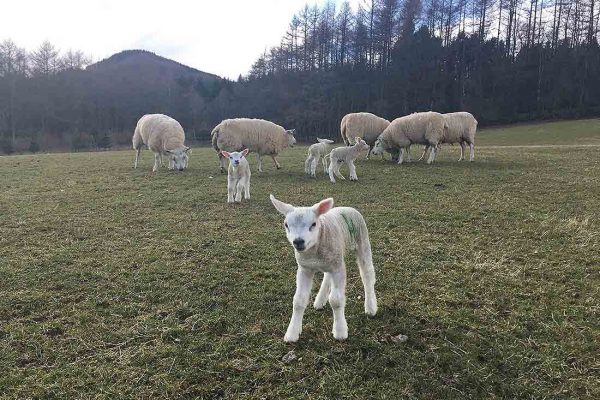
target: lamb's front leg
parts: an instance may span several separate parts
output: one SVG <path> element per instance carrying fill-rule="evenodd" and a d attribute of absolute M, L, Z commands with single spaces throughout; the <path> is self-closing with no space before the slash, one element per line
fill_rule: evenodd
<path fill-rule="evenodd" d="M 358 181 L 358 178 L 356 172 L 356 168 L 353 160 L 349 160 L 348 163 L 350 178 L 351 181 Z"/>
<path fill-rule="evenodd" d="M 290 323 L 287 329 L 284 339 L 285 342 L 297 342 L 302 331 L 302 323 L 304 312 L 308 304 L 310 293 L 312 286 L 312 282 L 315 272 L 299 267 L 297 271 L 296 280 L 296 290 L 293 301 L 293 311 Z"/>
<path fill-rule="evenodd" d="M 244 194 L 244 198 L 246 199 L 250 199 L 250 178 L 249 176 L 244 179 L 244 190 L 245 190 Z"/>
<path fill-rule="evenodd" d="M 276 156 L 275 155 L 271 155 L 271 157 L 273 160 L 277 169 L 281 169 L 281 166 L 276 158 Z"/>
<path fill-rule="evenodd" d="M 228 203 L 232 203 L 234 200 L 235 188 L 236 186 L 235 181 L 232 177 L 228 176 L 228 183 L 227 187 L 228 193 L 227 201 Z"/>
<path fill-rule="evenodd" d="M 348 336 L 348 329 L 345 317 L 345 298 L 346 276 L 345 266 L 343 266 L 340 271 L 329 273 L 331 277 L 331 291 L 329 297 L 329 302 L 333 311 L 333 328 L 332 332 L 335 339 L 340 340 L 345 340 Z"/>

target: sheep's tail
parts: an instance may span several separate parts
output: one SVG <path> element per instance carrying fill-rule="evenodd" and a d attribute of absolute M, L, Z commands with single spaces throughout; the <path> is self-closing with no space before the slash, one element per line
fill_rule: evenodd
<path fill-rule="evenodd" d="M 220 153 L 220 150 L 217 144 L 219 133 L 219 126 L 216 126 L 211 133 L 212 138 L 211 142 L 213 147 L 217 153 Z"/>
<path fill-rule="evenodd" d="M 329 139 L 323 139 L 317 138 L 317 140 L 319 143 L 330 144 L 334 143 L 334 141 Z"/>

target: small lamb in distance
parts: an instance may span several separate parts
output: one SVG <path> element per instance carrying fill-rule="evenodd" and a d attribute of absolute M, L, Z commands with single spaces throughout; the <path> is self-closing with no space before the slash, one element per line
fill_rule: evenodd
<path fill-rule="evenodd" d="M 235 202 L 241 202 L 243 193 L 245 199 L 250 199 L 250 183 L 251 171 L 247 159 L 245 158 L 249 151 L 248 149 L 245 149 L 241 152 L 232 152 L 222 151 L 221 154 L 230 160 L 228 171 L 228 184 L 227 188 L 228 192 L 227 202 L 232 203 L 235 199 Z"/>
<path fill-rule="evenodd" d="M 317 138 L 318 143 L 312 144 L 308 149 L 308 156 L 305 162 L 305 173 L 312 177 L 316 177 L 316 168 L 318 163 L 322 157 L 322 161 L 324 168 L 324 173 L 328 174 L 327 158 L 325 157 L 330 146 L 334 141 L 327 139 L 323 139 Z"/>
<path fill-rule="evenodd" d="M 368 144 L 359 137 L 356 137 L 354 146 L 348 147 L 338 147 L 332 150 L 326 157 L 330 157 L 329 174 L 330 180 L 333 184 L 336 182 L 334 175 L 341 179 L 346 180 L 340 172 L 340 167 L 342 162 L 346 162 L 348 165 L 351 181 L 357 181 L 358 179 L 354 162 L 361 154 L 367 152 L 370 148 Z"/>
<path fill-rule="evenodd" d="M 295 207 L 278 200 L 271 194 L 270 199 L 276 209 L 285 216 L 284 224 L 288 241 L 293 245 L 298 267 L 296 277 L 296 290 L 293 300 L 293 311 L 291 320 L 284 338 L 284 342 L 296 342 L 301 334 L 303 315 L 309 301 L 313 278 L 316 272 L 323 272 L 324 276 L 320 289 L 314 301 L 314 309 L 323 309 L 328 299 L 333 311 L 333 337 L 341 341 L 348 337 L 348 330 L 344 312 L 345 306 L 346 270 L 344 258 L 347 249 L 356 249 L 357 261 L 364 287 L 364 310 L 367 315 L 374 316 L 377 311 L 377 302 L 375 294 L 375 272 L 372 260 L 372 254 L 367 227 L 363 217 L 356 209 L 348 207 L 333 207 L 333 198 L 328 198 L 310 207 Z"/>

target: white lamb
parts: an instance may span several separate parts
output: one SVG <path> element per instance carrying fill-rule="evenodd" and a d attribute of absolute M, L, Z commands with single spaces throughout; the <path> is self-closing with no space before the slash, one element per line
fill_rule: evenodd
<path fill-rule="evenodd" d="M 180 124 L 174 119 L 168 116 L 161 114 L 148 114 L 141 117 L 138 122 L 132 139 L 133 147 L 136 152 L 134 167 L 136 169 L 143 144 L 155 153 L 155 160 L 153 172 L 156 172 L 162 163 L 162 154 L 169 155 L 169 169 L 175 169 L 181 171 L 187 168 L 189 156 L 191 149 L 184 145 L 185 138 L 185 134 Z"/>
<path fill-rule="evenodd" d="M 281 202 L 271 195 L 270 199 L 277 210 L 285 216 L 284 224 L 288 241 L 293 245 L 298 268 L 296 276 L 296 290 L 293 300 L 293 311 L 291 321 L 284 337 L 285 342 L 296 342 L 301 334 L 303 316 L 309 301 L 313 278 L 316 272 L 324 273 L 323 281 L 314 302 L 315 309 L 323 309 L 328 299 L 333 311 L 333 337 L 342 341 L 348 337 L 348 330 L 344 312 L 345 305 L 346 271 L 344 257 L 347 249 L 356 249 L 357 261 L 364 287 L 364 310 L 367 315 L 374 316 L 377 311 L 377 302 L 375 294 L 375 273 L 367 227 L 363 217 L 356 209 L 348 207 L 333 207 L 333 199 L 329 198 L 318 203 L 311 207 L 297 207 Z"/>
<path fill-rule="evenodd" d="M 212 144 L 219 156 L 221 172 L 224 172 L 224 160 L 221 154 L 221 150 L 230 151 L 240 151 L 245 148 L 257 154 L 258 166 L 259 172 L 262 172 L 262 155 L 270 155 L 275 163 L 277 169 L 282 168 L 276 158 L 279 153 L 289 146 L 293 146 L 296 142 L 294 136 L 295 130 L 286 130 L 282 127 L 272 122 L 260 119 L 237 118 L 224 120 L 213 129 L 212 134 Z"/>
<path fill-rule="evenodd" d="M 437 153 L 438 145 L 443 139 L 445 132 L 446 124 L 442 114 L 435 112 L 419 112 L 395 119 L 383 132 L 376 141 L 371 153 L 377 155 L 387 151 L 392 153 L 399 150 L 398 164 L 402 164 L 405 152 L 413 144 L 419 144 L 428 145 L 432 150 L 427 163 L 434 162 Z"/>
<path fill-rule="evenodd" d="M 248 153 L 249 149 L 245 149 L 241 152 L 233 152 L 231 153 L 223 150 L 222 155 L 230 160 L 230 163 L 228 169 L 228 197 L 227 199 L 228 203 L 237 202 L 241 202 L 243 193 L 245 199 L 250 199 L 250 183 L 251 171 L 247 159 L 245 158 Z"/>
<path fill-rule="evenodd" d="M 325 156 L 327 153 L 333 141 L 328 139 L 323 139 L 317 138 L 318 143 L 312 144 L 308 149 L 308 156 L 305 162 L 305 173 L 315 178 L 316 174 L 316 169 L 318 162 L 322 159 L 324 169 L 324 173 L 327 174 L 327 160 Z"/>
<path fill-rule="evenodd" d="M 470 161 L 474 161 L 474 146 L 475 138 L 478 122 L 473 115 L 467 112 L 455 112 L 453 113 L 442 114 L 446 123 L 446 130 L 443 137 L 442 142 L 450 144 L 459 143 L 461 150 L 458 161 L 464 160 L 465 144 L 469 144 L 470 150 Z M 425 158 L 426 154 L 430 147 L 426 146 L 419 161 Z"/>
<path fill-rule="evenodd" d="M 356 137 L 354 146 L 346 147 L 338 147 L 332 150 L 326 157 L 330 158 L 330 162 L 328 171 L 331 183 L 336 183 L 334 175 L 343 180 L 345 179 L 340 172 L 340 167 L 343 162 L 347 162 L 351 181 L 357 181 L 358 179 L 354 162 L 360 155 L 369 150 L 369 145 L 359 137 Z"/>

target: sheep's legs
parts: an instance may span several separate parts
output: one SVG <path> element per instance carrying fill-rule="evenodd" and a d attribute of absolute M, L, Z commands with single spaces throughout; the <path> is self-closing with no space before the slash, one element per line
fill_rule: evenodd
<path fill-rule="evenodd" d="M 159 166 L 159 153 L 156 153 L 154 154 L 155 158 L 155 162 L 153 168 L 153 172 L 156 172 L 158 170 Z"/>
<path fill-rule="evenodd" d="M 412 160 L 410 152 L 410 145 L 406 147 L 406 152 L 407 160 L 405 161 L 409 162 L 412 162 Z"/>
<path fill-rule="evenodd" d="M 244 190 L 245 190 L 244 194 L 244 198 L 246 199 L 250 199 L 250 181 L 249 177 L 246 177 L 244 180 Z"/>
<path fill-rule="evenodd" d="M 345 307 L 345 297 L 346 275 L 345 267 L 343 267 L 337 272 L 333 272 L 329 273 L 331 277 L 331 290 L 329 296 L 329 302 L 333 311 L 333 327 L 332 332 L 335 339 L 340 340 L 345 340 L 348 336 L 348 328 L 344 313 Z"/>
<path fill-rule="evenodd" d="M 305 174 L 310 175 L 311 173 L 311 169 L 313 157 L 312 155 L 309 155 L 306 160 L 305 163 Z"/>
<path fill-rule="evenodd" d="M 316 169 L 320 158 L 314 157 L 311 164 L 310 168 L 310 173 L 312 177 L 316 177 Z"/>
<path fill-rule="evenodd" d="M 319 310 L 323 308 L 327 302 L 328 297 L 330 292 L 331 284 L 331 279 L 329 273 L 325 272 L 321 286 L 319 291 L 314 301 L 314 308 Z"/>
<path fill-rule="evenodd" d="M 341 174 L 340 169 L 342 161 L 338 160 L 337 160 L 335 164 L 336 164 L 335 167 L 334 172 L 336 176 L 340 179 L 345 180 L 345 177 Z"/>
<path fill-rule="evenodd" d="M 302 323 L 304 312 L 308 304 L 310 293 L 312 286 L 312 282 L 315 272 L 299 267 L 297 271 L 296 280 L 296 291 L 293 300 L 293 311 L 290 323 L 285 334 L 284 339 L 285 342 L 297 342 L 302 331 Z"/>
<path fill-rule="evenodd" d="M 277 160 L 275 155 L 271 155 L 271 157 L 273 160 L 277 169 L 281 169 L 281 166 Z"/>
<path fill-rule="evenodd" d="M 464 160 L 465 143 L 461 141 L 460 144 L 460 157 L 458 161 L 460 162 L 460 161 Z"/>
<path fill-rule="evenodd" d="M 427 162 L 427 164 L 430 164 L 435 161 L 436 153 L 437 155 L 437 145 L 436 145 L 429 147 L 431 148 L 431 152 L 429 158 Z"/>
<path fill-rule="evenodd" d="M 244 180 L 240 178 L 235 186 L 235 201 L 237 202 L 241 202 L 242 198 L 242 194 L 244 193 Z"/>
<path fill-rule="evenodd" d="M 331 183 L 336 183 L 336 181 L 334 177 L 334 173 L 336 176 L 340 176 L 339 170 L 339 163 L 337 159 L 330 159 L 329 167 L 328 168 L 328 172 L 330 179 Z M 342 179 L 344 179 L 343 177 L 342 175 Z"/>
<path fill-rule="evenodd" d="M 262 161 L 261 156 L 258 152 L 257 155 L 258 167 L 258 171 L 262 173 L 263 172 L 262 167 Z"/>
<path fill-rule="evenodd" d="M 220 172 L 223 173 L 225 172 L 225 158 L 219 151 L 218 155 L 220 168 Z"/>
<path fill-rule="evenodd" d="M 474 155 L 474 143 L 470 143 L 470 160 L 471 162 L 474 161 L 475 156 Z"/>
<path fill-rule="evenodd" d="M 423 152 L 421 156 L 418 160 L 419 161 L 420 161 L 424 160 L 429 149 L 429 145 L 425 145 L 424 151 Z"/>
<path fill-rule="evenodd" d="M 165 164 L 163 164 L 162 153 L 159 153 L 159 159 L 160 165 L 161 167 Z M 170 163 L 169 164 L 170 166 Z"/>
<path fill-rule="evenodd" d="M 136 154 L 134 164 L 134 169 L 136 169 L 138 165 L 138 162 L 141 150 L 141 146 L 140 148 L 136 149 Z"/>
<path fill-rule="evenodd" d="M 347 164 L 348 164 L 349 172 L 349 177 L 351 181 L 356 181 L 358 180 L 356 172 L 356 169 L 353 160 L 349 160 Z"/>
<path fill-rule="evenodd" d="M 328 172 L 328 170 L 327 157 L 323 156 L 322 161 L 324 169 L 324 173 L 327 174 Z"/>
<path fill-rule="evenodd" d="M 404 152 L 405 150 L 404 148 L 400 148 L 399 156 L 398 158 L 398 162 L 396 163 L 401 164 L 403 163 Z"/>

